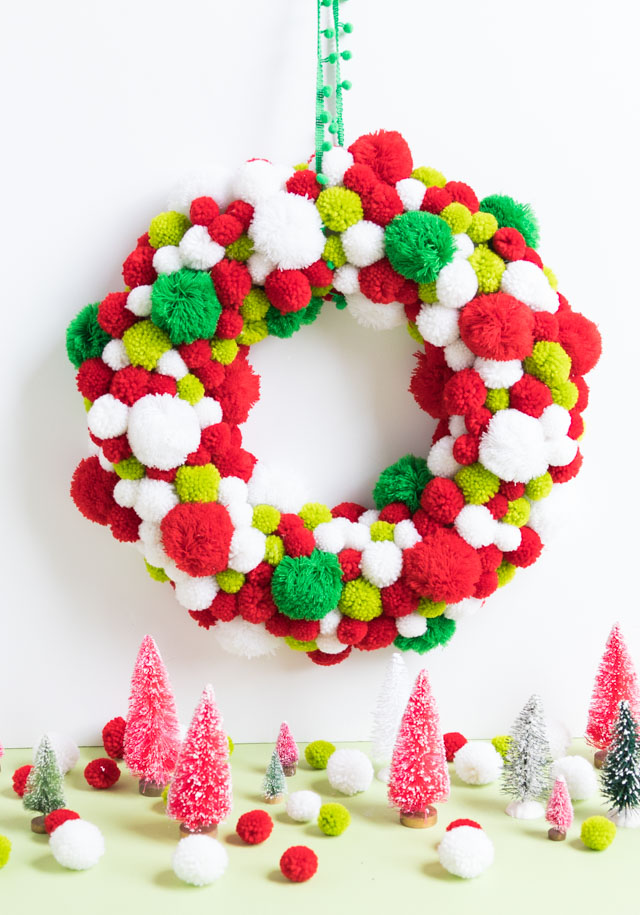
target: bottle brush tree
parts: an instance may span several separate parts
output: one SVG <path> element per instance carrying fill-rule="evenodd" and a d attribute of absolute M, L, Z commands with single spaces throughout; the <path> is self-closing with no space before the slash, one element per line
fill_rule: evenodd
<path fill-rule="evenodd" d="M 299 750 L 288 725 L 286 721 L 281 724 L 276 744 L 276 748 L 285 776 L 292 776 L 296 773 L 299 756 Z"/>
<path fill-rule="evenodd" d="M 548 831 L 548 836 L 551 840 L 560 841 L 566 839 L 566 834 L 573 821 L 573 809 L 568 788 L 564 777 L 560 776 L 555 780 L 553 788 L 547 804 L 545 816 L 551 827 Z"/>
<path fill-rule="evenodd" d="M 626 827 L 640 827 L 640 741 L 638 731 L 638 723 L 632 714 L 628 700 L 621 700 L 619 707 L 619 712 L 614 726 L 612 739 L 602 771 L 602 793 L 610 805 L 609 817 L 616 825 Z"/>
<path fill-rule="evenodd" d="M 286 784 L 286 779 L 277 749 L 276 747 L 273 752 L 264 777 L 263 786 L 263 796 L 268 803 L 280 803 L 287 791 Z"/>
<path fill-rule="evenodd" d="M 23 804 L 26 809 L 32 811 L 39 811 L 41 815 L 34 818 L 31 825 L 33 832 L 45 833 L 44 822 L 45 816 L 55 810 L 65 806 L 65 800 L 63 792 L 63 776 L 60 770 L 55 752 L 48 735 L 45 734 L 40 742 L 34 763 L 28 776 L 23 797 Z"/>
<path fill-rule="evenodd" d="M 377 776 L 383 781 L 387 781 L 389 773 L 388 769 L 402 716 L 407 703 L 409 691 L 409 680 L 405 661 L 400 652 L 394 652 L 387 663 L 373 715 L 373 724 L 371 736 L 371 755 L 375 764 L 382 767 Z"/>
<path fill-rule="evenodd" d="M 528 819 L 543 816 L 546 811 L 539 801 L 546 798 L 550 785 L 550 772 L 551 758 L 542 705 L 540 696 L 532 695 L 516 719 L 511 734 L 503 769 L 501 790 L 514 799 L 506 808 L 507 814 L 519 818 Z"/>

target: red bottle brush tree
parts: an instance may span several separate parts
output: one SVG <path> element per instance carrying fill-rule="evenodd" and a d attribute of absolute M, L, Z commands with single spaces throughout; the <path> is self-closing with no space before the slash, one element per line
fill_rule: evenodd
<path fill-rule="evenodd" d="M 215 834 L 218 824 L 228 816 L 232 803 L 231 772 L 228 760 L 229 752 L 228 740 L 222 726 L 223 722 L 215 701 L 213 687 L 207 686 L 195 711 L 183 745 L 175 772 L 172 779 L 168 795 L 167 812 L 169 816 L 181 822 L 182 834 L 203 833 Z"/>
<path fill-rule="evenodd" d="M 297 745 L 292 735 L 289 727 L 286 721 L 281 724 L 276 744 L 276 748 L 285 776 L 292 776 L 296 774 L 297 765 L 299 757 L 299 753 Z"/>
<path fill-rule="evenodd" d="M 389 776 L 388 795 L 391 805 L 399 808 L 402 825 L 417 827 L 433 826 L 437 820 L 437 813 L 433 804 L 447 800 L 450 785 L 444 743 L 441 731 L 438 712 L 425 669 L 418 675 L 401 722 L 392 757 Z"/>
<path fill-rule="evenodd" d="M 568 788 L 564 777 L 560 777 L 555 780 L 553 788 L 546 807 L 546 819 L 550 824 L 548 835 L 549 839 L 557 841 L 565 840 L 567 832 L 573 821 L 573 809 Z"/>
<path fill-rule="evenodd" d="M 636 720 L 640 720 L 640 694 L 634 665 L 618 624 L 614 624 L 609 635 L 596 677 L 591 698 L 586 735 L 586 741 L 596 749 L 594 763 L 597 768 L 601 768 L 612 740 L 619 705 L 622 700 L 627 700 L 632 714 Z"/>
<path fill-rule="evenodd" d="M 131 689 L 124 738 L 124 759 L 130 771 L 140 779 L 140 793 L 151 796 L 160 796 L 175 767 L 180 749 L 179 726 L 173 693 L 165 666 L 152 636 L 145 636 L 137 657 L 131 682 Z"/>

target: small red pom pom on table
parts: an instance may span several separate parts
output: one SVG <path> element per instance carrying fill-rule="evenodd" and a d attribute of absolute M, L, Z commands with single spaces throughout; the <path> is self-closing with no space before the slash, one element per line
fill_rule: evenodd
<path fill-rule="evenodd" d="M 280 860 L 280 867 L 281 871 L 286 878 L 293 882 L 304 882 L 308 880 L 316 873 L 318 865 L 318 860 L 317 856 L 313 850 L 305 846 L 292 846 L 284 852 Z"/>
<path fill-rule="evenodd" d="M 32 768 L 32 765 L 24 765 L 15 770 L 13 774 L 12 781 L 13 789 L 18 796 L 19 797 L 23 797 L 25 792 L 26 784 L 27 779 Z"/>
<path fill-rule="evenodd" d="M 84 773 L 85 778 L 89 785 L 97 789 L 104 789 L 112 787 L 120 778 L 120 770 L 116 763 L 110 758 L 100 758 L 90 762 L 85 768 Z"/>
<path fill-rule="evenodd" d="M 239 819 L 236 826 L 236 832 L 241 839 L 248 844 L 253 845 L 260 844 L 268 839 L 273 829 L 273 821 L 268 812 L 258 809 L 243 814 Z"/>
<path fill-rule="evenodd" d="M 448 732 L 443 735 L 443 739 L 444 743 L 447 762 L 452 762 L 454 757 L 458 750 L 468 742 L 466 738 L 459 732 Z"/>
<path fill-rule="evenodd" d="M 59 808 L 45 816 L 44 826 L 47 834 L 50 835 L 60 826 L 66 821 L 76 819 L 80 819 L 79 815 L 74 811 L 64 808 Z"/>

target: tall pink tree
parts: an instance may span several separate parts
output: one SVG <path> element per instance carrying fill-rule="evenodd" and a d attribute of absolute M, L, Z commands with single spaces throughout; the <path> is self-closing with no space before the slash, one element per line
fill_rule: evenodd
<path fill-rule="evenodd" d="M 450 786 L 444 743 L 440 726 L 438 710 L 431 689 L 426 670 L 422 670 L 418 675 L 402 718 L 391 761 L 388 786 L 388 795 L 391 805 L 399 808 L 401 821 L 406 826 L 422 827 L 434 825 L 437 820 L 437 814 L 433 804 L 447 800 Z"/>
<path fill-rule="evenodd" d="M 281 724 L 276 744 L 276 749 L 286 777 L 295 775 L 299 758 L 299 750 L 288 725 L 286 721 Z"/>
<path fill-rule="evenodd" d="M 573 821 L 573 809 L 568 788 L 564 777 L 560 776 L 555 780 L 553 788 L 547 804 L 545 816 L 551 827 L 548 832 L 548 837 L 554 841 L 565 840 L 567 832 Z"/>
<path fill-rule="evenodd" d="M 173 693 L 167 672 L 155 642 L 148 634 L 143 640 L 136 660 L 131 682 L 129 705 L 124 737 L 124 759 L 130 771 L 140 779 L 140 793 L 152 796 L 159 796 L 168 782 L 176 764 L 180 748 L 179 725 Z"/>
<path fill-rule="evenodd" d="M 619 625 L 615 624 L 610 631 L 595 680 L 590 703 L 586 733 L 586 741 L 597 749 L 594 760 L 595 765 L 599 768 L 603 765 L 606 753 L 612 741 L 614 727 L 618 712 L 619 702 L 627 699 L 632 716 L 640 721 L 640 695 L 635 668 L 621 631 Z"/>
<path fill-rule="evenodd" d="M 229 752 L 228 740 L 223 728 L 222 718 L 216 704 L 212 686 L 208 685 L 203 692 L 190 724 L 169 789 L 167 808 L 168 815 L 181 822 L 181 831 L 185 834 L 197 832 L 215 833 L 219 823 L 226 819 L 231 809 L 232 799 L 231 772 L 228 760 Z"/>

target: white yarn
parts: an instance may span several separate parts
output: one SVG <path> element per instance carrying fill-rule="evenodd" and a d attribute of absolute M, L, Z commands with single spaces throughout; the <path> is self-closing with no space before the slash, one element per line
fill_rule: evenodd
<path fill-rule="evenodd" d="M 368 220 L 361 220 L 345 230 L 341 235 L 341 239 L 344 252 L 349 262 L 357 267 L 366 267 L 381 259 L 384 255 L 385 249 L 385 233 L 382 227 Z"/>

